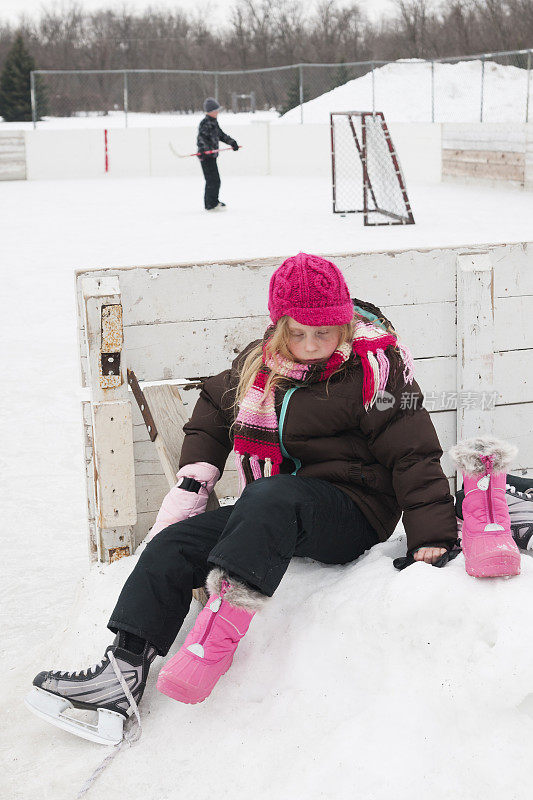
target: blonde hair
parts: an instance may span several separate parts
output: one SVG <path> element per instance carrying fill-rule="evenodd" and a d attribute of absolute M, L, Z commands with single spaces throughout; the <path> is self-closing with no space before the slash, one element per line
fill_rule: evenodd
<path fill-rule="evenodd" d="M 394 335 L 398 342 L 393 348 L 389 360 L 391 369 L 389 378 L 390 386 L 394 385 L 401 363 L 401 355 L 398 345 L 400 339 L 393 325 L 383 314 L 380 309 L 369 302 L 356 298 L 352 299 L 358 310 L 354 310 L 353 319 L 347 324 L 336 326 L 339 331 L 339 341 L 337 347 L 354 339 L 356 323 L 360 321 L 381 325 L 386 333 Z M 234 401 L 230 406 L 233 410 L 233 421 L 230 427 L 230 434 L 234 426 L 240 405 L 244 397 L 252 385 L 263 362 L 263 342 L 259 342 L 250 352 L 244 360 L 240 373 Z M 295 359 L 289 349 L 289 316 L 283 316 L 277 322 L 273 333 L 268 342 L 266 354 L 271 355 L 277 352 L 282 356 L 291 360 Z M 265 385 L 264 396 L 272 386 L 275 389 L 288 378 L 272 369 Z M 346 361 L 329 376 L 326 382 L 326 393 L 330 378 L 344 369 L 346 365 Z"/>
<path fill-rule="evenodd" d="M 237 416 L 239 405 L 254 382 L 258 372 L 263 363 L 263 343 L 261 342 L 252 349 L 245 359 L 241 370 L 234 403 L 234 417 Z M 277 322 L 273 333 L 266 346 L 267 357 L 278 353 L 283 357 L 290 360 L 295 360 L 289 348 L 289 316 L 282 316 Z M 353 319 L 347 324 L 335 326 L 339 333 L 339 339 L 337 347 L 341 346 L 344 342 L 353 340 L 356 321 L 361 317 L 355 313 Z M 263 391 L 265 397 L 271 388 L 273 391 L 288 378 L 272 368 Z M 344 368 L 344 363 L 328 377 L 328 379 Z"/>

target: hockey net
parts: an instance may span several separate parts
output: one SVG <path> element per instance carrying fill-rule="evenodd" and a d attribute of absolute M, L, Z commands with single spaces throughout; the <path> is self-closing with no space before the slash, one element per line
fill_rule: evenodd
<path fill-rule="evenodd" d="M 364 213 L 364 225 L 380 225 L 413 224 L 414 220 L 401 167 L 382 112 L 334 112 L 330 114 L 331 136 L 333 205 L 333 213 Z"/>

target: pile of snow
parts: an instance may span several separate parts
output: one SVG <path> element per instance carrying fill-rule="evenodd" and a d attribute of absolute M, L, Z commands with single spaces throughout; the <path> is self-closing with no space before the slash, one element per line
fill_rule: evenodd
<path fill-rule="evenodd" d="M 93 798 L 110 797 L 120 785 L 122 795 L 157 800 L 179 796 L 231 798 L 252 794 L 257 800 L 319 799 L 358 795 L 376 800 L 461 797 L 473 800 L 498 800 L 502 797 L 526 798 L 530 789 L 530 744 L 533 725 L 533 649 L 523 637 L 533 627 L 533 607 L 529 600 L 533 571 L 533 557 L 523 556 L 522 576 L 512 579 L 476 580 L 466 575 L 462 555 L 441 571 L 421 562 L 398 574 L 391 560 L 405 551 L 405 537 L 400 530 L 393 540 L 377 546 L 350 566 L 324 566 L 306 559 L 295 559 L 273 598 L 256 617 L 238 649 L 234 664 L 202 705 L 182 705 L 157 692 L 154 681 L 165 659 L 156 658 L 141 707 L 144 736 L 132 750 L 124 749 L 90 792 Z M 120 589 L 137 560 L 138 555 L 109 566 L 96 565 L 81 583 L 64 631 L 47 644 L 41 667 L 82 668 L 99 659 L 111 636 L 105 626 Z M 46 788 L 56 800 L 72 796 L 108 752 L 33 718 L 27 720 L 33 745 L 32 770 L 46 777 Z M 180 647 L 200 608 L 195 602 L 169 657 Z"/>
<path fill-rule="evenodd" d="M 414 59 L 392 62 L 374 71 L 375 110 L 382 111 L 389 122 L 432 121 L 431 65 L 425 61 Z M 479 59 L 454 63 L 434 63 L 434 122 L 480 122 L 482 63 Z M 483 91 L 483 120 L 495 122 L 516 121 L 525 123 L 527 86 L 527 71 L 513 66 L 505 66 L 486 60 Z M 304 104 L 303 117 L 305 123 L 329 122 L 329 113 L 337 111 L 369 111 L 373 110 L 372 76 L 370 72 L 363 76 L 350 81 Z M 300 123 L 300 108 L 296 107 L 278 119 L 280 123 Z"/>

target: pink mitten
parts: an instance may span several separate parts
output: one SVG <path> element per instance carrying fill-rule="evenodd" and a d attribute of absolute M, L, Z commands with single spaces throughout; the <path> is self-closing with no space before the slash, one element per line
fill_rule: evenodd
<path fill-rule="evenodd" d="M 206 507 L 209 495 L 220 476 L 220 471 L 214 466 L 206 462 L 197 462 L 181 468 L 177 474 L 178 481 L 165 497 L 152 528 L 145 539 L 147 543 L 159 532 L 170 525 L 204 512 Z M 202 484 L 198 492 L 185 490 L 179 487 L 183 478 L 192 478 Z"/>

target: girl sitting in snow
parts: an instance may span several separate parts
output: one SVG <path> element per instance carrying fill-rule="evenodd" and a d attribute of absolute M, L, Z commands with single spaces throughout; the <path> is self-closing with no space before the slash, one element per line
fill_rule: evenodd
<path fill-rule="evenodd" d="M 413 379 L 411 356 L 386 318 L 371 304 L 351 300 L 342 274 L 334 264 L 319 257 L 301 253 L 285 261 L 271 277 L 268 306 L 272 323 L 261 341 L 249 344 L 227 371 L 206 380 L 190 420 L 186 425 L 177 483 L 164 500 L 148 542 L 121 593 L 108 625 L 117 636 L 98 665 L 78 673 L 44 671 L 35 678 L 32 707 L 42 714 L 45 700 L 50 720 L 62 726 L 62 710 L 70 706 L 103 710 L 127 717 L 142 697 L 150 666 L 156 655 L 166 656 L 189 609 L 192 590 L 206 583 L 209 599 L 180 650 L 161 669 L 157 684 L 159 691 L 186 704 L 204 701 L 231 664 L 238 644 L 255 614 L 276 590 L 293 556 L 308 557 L 327 564 L 347 564 L 392 535 L 403 511 L 408 550 L 417 561 L 440 562 L 458 539 L 454 504 L 440 464 L 441 448 L 418 386 Z M 236 503 L 205 513 L 208 496 L 220 476 L 233 446 L 243 490 Z M 90 738 L 107 742 L 101 724 Z"/>

